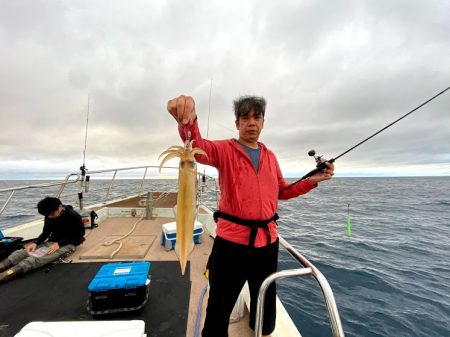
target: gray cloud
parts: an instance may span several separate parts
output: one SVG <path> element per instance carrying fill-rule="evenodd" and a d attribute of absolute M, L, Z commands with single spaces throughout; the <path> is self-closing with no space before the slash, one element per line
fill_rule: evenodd
<path fill-rule="evenodd" d="M 298 1 L 172 1 L 82 1 L 60 2 L 32 1 L 28 2 L 4 1 L 0 4 L 0 45 L 2 52 L 0 95 L 0 159 L 4 164 L 0 171 L 0 179 L 13 172 L 40 172 L 48 167 L 64 172 L 76 170 L 82 159 L 87 101 L 90 95 L 90 110 L 87 159 L 91 170 L 111 165 L 122 166 L 156 164 L 158 154 L 169 146 L 180 142 L 174 121 L 165 111 L 167 100 L 181 93 L 190 94 L 196 98 L 200 127 L 206 137 L 210 82 L 212 87 L 209 139 L 236 137 L 231 101 L 240 94 L 264 95 L 268 102 L 266 122 L 261 140 L 275 151 L 286 174 L 299 175 L 311 169 L 313 163 L 306 153 L 312 148 L 328 157 L 336 156 L 399 117 L 449 85 L 450 63 L 448 37 L 450 4 L 445 0 L 380 2 L 354 1 L 302 2 Z M 449 92 L 339 160 L 337 164 L 341 174 L 450 174 L 450 94 Z"/>

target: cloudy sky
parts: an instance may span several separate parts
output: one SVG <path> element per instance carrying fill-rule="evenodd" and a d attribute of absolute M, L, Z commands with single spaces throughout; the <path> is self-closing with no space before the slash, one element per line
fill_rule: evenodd
<path fill-rule="evenodd" d="M 365 1 L 361 0 L 221 1 L 202 0 L 188 1 L 111 1 L 33 1 L 1 0 L 0 5 L 0 124 L 0 179 L 53 177 L 76 171 L 83 159 L 87 107 L 90 96 L 90 109 L 86 157 L 86 165 L 90 170 L 158 164 L 158 155 L 170 145 L 180 144 L 175 122 L 166 111 L 167 100 L 182 93 L 192 95 L 196 101 L 200 127 L 206 137 L 209 108 L 209 139 L 233 138 L 236 134 L 231 101 L 240 95 L 253 94 L 264 96 L 268 101 L 265 126 L 260 140 L 276 153 L 283 171 L 288 176 L 299 176 L 314 168 L 314 163 L 306 153 L 311 149 L 329 158 L 334 157 L 390 123 L 450 85 L 450 2 L 446 0 Z M 335 162 L 338 175 L 450 175 L 450 91 Z"/>

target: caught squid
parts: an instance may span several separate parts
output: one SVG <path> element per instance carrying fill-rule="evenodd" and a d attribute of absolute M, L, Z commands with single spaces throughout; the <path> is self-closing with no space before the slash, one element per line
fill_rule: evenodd
<path fill-rule="evenodd" d="M 202 149 L 192 147 L 193 141 L 185 140 L 185 147 L 177 146 L 172 146 L 160 154 L 159 158 L 165 156 L 160 165 L 160 171 L 166 161 L 176 157 L 180 158 L 178 184 L 179 187 L 177 199 L 176 214 L 176 238 L 175 251 L 180 263 L 182 275 L 184 275 L 187 262 L 187 258 L 194 246 L 193 237 L 193 232 L 197 209 L 196 210 L 197 187 L 197 170 L 194 155 L 199 154 L 207 155 Z"/>

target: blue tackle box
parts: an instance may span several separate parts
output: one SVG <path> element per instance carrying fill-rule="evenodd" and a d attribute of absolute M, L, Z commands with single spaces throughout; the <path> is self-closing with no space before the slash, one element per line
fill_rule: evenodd
<path fill-rule="evenodd" d="M 164 246 L 165 250 L 168 251 L 174 249 L 176 242 L 176 222 L 171 222 L 169 223 L 163 224 L 162 229 L 161 241 L 161 245 Z M 201 235 L 204 231 L 202 223 L 196 220 L 194 224 L 193 236 L 193 240 L 195 244 L 201 244 Z"/>
<path fill-rule="evenodd" d="M 88 294 L 89 292 L 87 307 L 88 311 L 93 315 L 98 315 L 139 310 L 145 305 L 148 299 L 148 288 L 150 267 L 151 263 L 147 261 L 141 262 L 133 262 L 111 263 L 103 265 L 96 274 L 88 286 Z"/>

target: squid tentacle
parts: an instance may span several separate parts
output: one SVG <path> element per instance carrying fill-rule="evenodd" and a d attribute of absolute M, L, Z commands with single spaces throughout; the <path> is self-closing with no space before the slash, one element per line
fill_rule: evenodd
<path fill-rule="evenodd" d="M 175 145 L 170 147 L 169 146 L 168 150 L 184 150 L 185 148 L 181 146 Z"/>
<path fill-rule="evenodd" d="M 197 154 L 201 154 L 207 156 L 206 152 L 199 148 L 194 148 L 191 152 L 191 153 L 193 156 Z"/>
<path fill-rule="evenodd" d="M 175 153 L 175 152 L 180 154 L 180 156 L 182 155 L 183 151 L 183 150 L 168 149 L 166 150 L 159 155 L 158 160 L 162 157 L 167 154 L 174 153 Z"/>
<path fill-rule="evenodd" d="M 159 172 L 161 172 L 161 170 L 164 164 L 169 160 L 173 158 L 180 157 L 181 154 L 180 154 L 178 150 L 177 152 L 171 153 L 168 154 L 162 161 L 160 165 Z"/>

